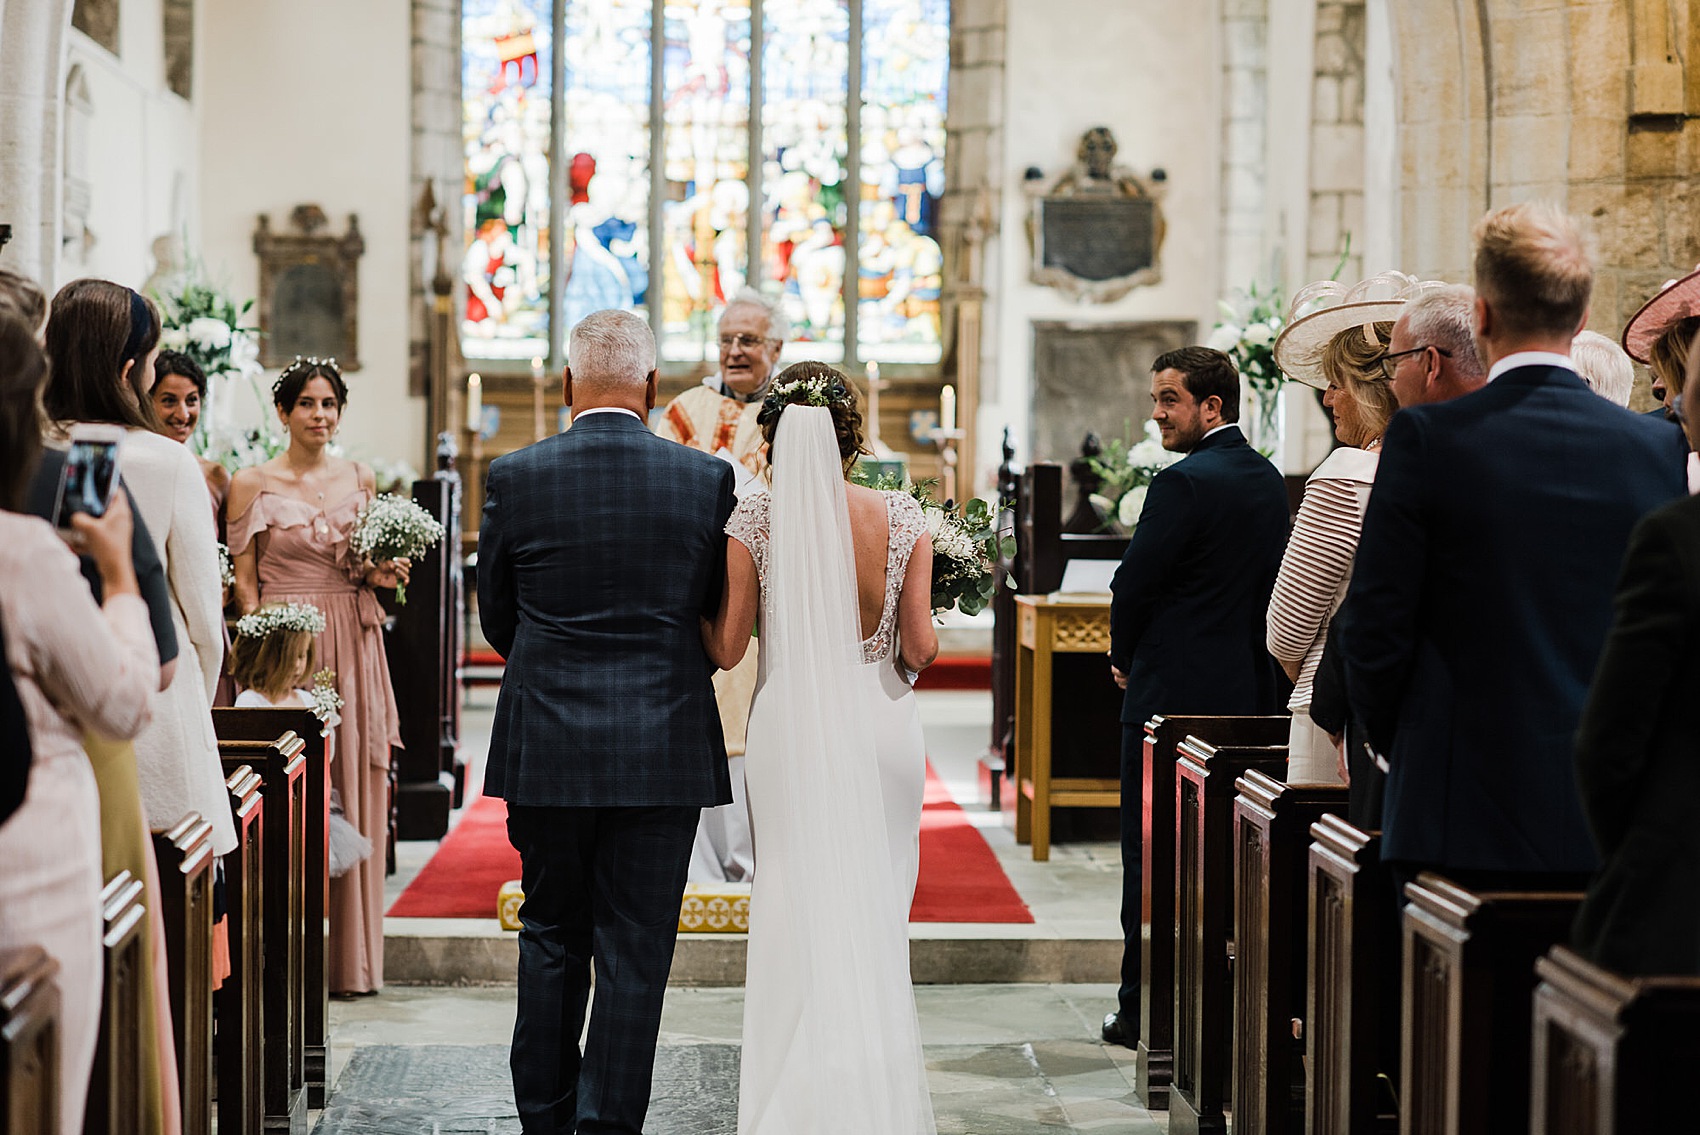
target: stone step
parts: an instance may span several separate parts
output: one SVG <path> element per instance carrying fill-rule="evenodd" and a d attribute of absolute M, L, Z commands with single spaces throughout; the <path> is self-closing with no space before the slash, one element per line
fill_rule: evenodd
<path fill-rule="evenodd" d="M 1009 925 L 917 927 L 911 937 L 911 971 L 916 984 L 1043 983 L 1094 983 L 1117 981 L 1123 944 L 1119 938 L 1070 938 L 1011 935 Z M 512 984 L 517 971 L 517 933 L 502 931 L 494 924 L 458 919 L 386 919 L 385 974 L 386 983 L 433 985 Z M 744 983 L 747 934 L 696 934 L 680 936 L 669 983 L 684 986 L 736 986 Z"/>

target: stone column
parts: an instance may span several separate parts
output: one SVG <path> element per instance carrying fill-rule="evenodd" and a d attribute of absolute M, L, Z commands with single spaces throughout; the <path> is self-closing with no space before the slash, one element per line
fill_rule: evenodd
<path fill-rule="evenodd" d="M 447 223 L 447 234 L 436 256 L 446 259 L 451 276 L 457 276 L 464 238 L 461 196 L 464 174 L 461 80 L 461 7 L 457 0 L 412 0 L 412 167 L 410 173 L 410 202 L 418 202 L 427 182 L 433 182 L 435 195 Z M 412 218 L 409 264 L 409 393 L 426 395 L 426 363 L 429 341 L 428 315 L 433 299 L 423 259 L 427 240 L 420 217 Z M 434 438 L 426 438 L 426 453 L 434 451 Z"/>
<path fill-rule="evenodd" d="M 60 231 L 60 141 L 66 44 L 72 0 L 6 0 L 0 11 L 0 221 L 13 225 L 12 243 L 5 250 L 4 263 L 36 279 L 51 295 Z"/>
<path fill-rule="evenodd" d="M 1347 284 L 1362 277 L 1364 267 L 1357 235 L 1363 230 L 1365 161 L 1363 101 L 1364 97 L 1365 0 L 1319 0 L 1316 17 L 1310 168 L 1311 193 L 1306 254 L 1308 279 L 1325 279 L 1339 270 L 1339 278 Z M 1342 265 L 1349 237 L 1354 238 Z"/>
<path fill-rule="evenodd" d="M 1263 259 L 1265 241 L 1267 121 L 1267 62 L 1268 0 L 1225 0 L 1223 7 L 1223 121 L 1221 222 L 1221 268 L 1224 291 L 1264 281 L 1269 270 Z"/>

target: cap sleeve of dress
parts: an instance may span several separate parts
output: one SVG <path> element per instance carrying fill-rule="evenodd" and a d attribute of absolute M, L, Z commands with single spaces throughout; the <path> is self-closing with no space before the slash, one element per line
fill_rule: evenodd
<path fill-rule="evenodd" d="M 764 491 L 747 497 L 739 502 L 728 519 L 725 529 L 727 535 L 739 541 L 750 552 L 760 578 L 766 579 L 766 564 L 770 526 L 770 495 Z"/>
<path fill-rule="evenodd" d="M 244 513 L 227 519 L 227 544 L 232 556 L 246 551 L 255 536 L 269 527 L 268 494 L 263 488 L 254 498 Z"/>
<path fill-rule="evenodd" d="M 927 521 L 921 505 L 907 492 L 891 492 L 888 507 L 890 518 L 889 535 L 891 553 L 889 569 L 900 579 L 906 571 L 908 562 L 918 539 L 928 531 Z"/>

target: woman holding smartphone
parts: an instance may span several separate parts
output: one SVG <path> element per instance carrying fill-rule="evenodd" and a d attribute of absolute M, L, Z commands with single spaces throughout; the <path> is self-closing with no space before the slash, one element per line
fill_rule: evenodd
<path fill-rule="evenodd" d="M 131 515 L 124 493 L 114 492 L 100 520 L 85 514 L 72 517 L 68 526 L 98 569 L 105 601 L 97 607 L 72 552 L 45 521 L 20 512 L 42 442 L 35 407 L 47 364 L 27 324 L 9 313 L 0 313 L 0 616 L 5 626 L 5 657 L 26 718 L 31 756 L 26 796 L 0 831 L 0 949 L 39 945 L 59 964 L 59 1130 L 64 1135 L 80 1132 L 99 1024 L 101 969 L 102 801 L 82 740 L 86 732 L 126 740 L 143 728 L 160 669 L 157 652 L 130 555 Z"/>
<path fill-rule="evenodd" d="M 369 466 L 332 456 L 327 450 L 347 401 L 347 388 L 333 360 L 297 359 L 284 369 L 273 388 L 274 409 L 289 438 L 287 452 L 235 474 L 228 502 L 228 536 L 235 568 L 237 600 L 244 614 L 266 602 L 293 601 L 313 604 L 323 613 L 327 626 L 316 642 L 318 665 L 333 670 L 344 704 L 336 731 L 332 778 L 346 817 L 376 847 L 384 847 L 388 822 L 388 772 L 391 748 L 400 746 L 399 721 L 382 638 L 383 613 L 372 589 L 406 582 L 408 560 L 373 563 L 356 558 L 348 545 L 360 508 L 375 495 L 375 478 Z M 333 994 L 375 994 L 383 984 L 384 855 L 374 854 L 345 874 L 331 879 L 329 982 Z"/>

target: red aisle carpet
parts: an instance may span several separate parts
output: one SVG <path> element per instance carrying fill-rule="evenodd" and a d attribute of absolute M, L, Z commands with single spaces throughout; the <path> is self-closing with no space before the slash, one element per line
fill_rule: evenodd
<path fill-rule="evenodd" d="M 1033 917 L 998 864 L 995 855 L 929 765 L 920 830 L 920 872 L 910 920 L 923 923 L 1033 923 Z M 497 798 L 479 797 L 388 912 L 391 917 L 494 918 L 497 892 L 503 882 L 520 877 L 520 859 L 506 839 L 506 804 Z"/>

